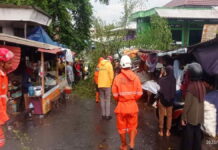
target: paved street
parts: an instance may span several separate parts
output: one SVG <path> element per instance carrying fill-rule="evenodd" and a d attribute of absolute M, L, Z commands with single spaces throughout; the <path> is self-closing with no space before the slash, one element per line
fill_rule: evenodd
<path fill-rule="evenodd" d="M 23 121 L 22 119 L 14 124 L 15 128 L 11 131 L 7 131 L 7 143 L 3 150 L 118 150 L 120 144 L 119 137 L 117 133 L 114 112 L 113 115 L 113 119 L 109 121 L 103 120 L 101 119 L 100 108 L 100 104 L 96 104 L 94 100 L 81 99 L 75 95 L 66 105 L 62 104 L 59 108 L 54 110 L 47 115 L 43 118 L 35 117 L 33 121 Z M 168 138 L 164 137 L 159 137 L 157 134 L 158 130 L 157 125 L 157 121 L 155 117 L 155 111 L 151 108 L 144 108 L 142 103 L 140 101 L 139 106 L 140 106 L 139 123 L 138 135 L 136 141 L 136 146 L 135 150 L 179 150 L 180 140 L 179 136 L 172 136 Z M 204 140 L 203 150 L 218 150 L 218 144 L 206 145 Z M 115 102 L 113 102 L 111 110 L 113 111 L 115 106 Z"/>

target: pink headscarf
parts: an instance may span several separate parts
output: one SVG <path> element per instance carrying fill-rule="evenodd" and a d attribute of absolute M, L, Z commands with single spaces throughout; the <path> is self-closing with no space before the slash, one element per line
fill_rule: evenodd
<path fill-rule="evenodd" d="M 111 56 L 107 56 L 107 59 L 111 61 L 112 62 L 113 61 L 113 57 Z"/>
<path fill-rule="evenodd" d="M 0 61 L 6 62 L 13 58 L 14 57 L 14 53 L 9 50 L 5 48 L 0 48 Z"/>

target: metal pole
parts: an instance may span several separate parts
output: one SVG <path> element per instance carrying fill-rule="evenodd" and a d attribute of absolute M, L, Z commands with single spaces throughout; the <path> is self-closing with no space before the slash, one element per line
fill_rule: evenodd
<path fill-rule="evenodd" d="M 27 36 L 27 23 L 25 21 L 24 26 L 24 37 L 26 40 Z"/>
<path fill-rule="evenodd" d="M 45 84 L 45 78 L 44 77 L 45 73 L 44 66 L 44 54 L 45 53 L 41 52 L 41 64 L 42 78 L 41 82 L 42 86 L 42 96 L 44 93 L 45 88 L 44 90 Z"/>
<path fill-rule="evenodd" d="M 56 74 L 57 82 L 59 85 L 59 62 L 57 54 L 56 56 Z"/>

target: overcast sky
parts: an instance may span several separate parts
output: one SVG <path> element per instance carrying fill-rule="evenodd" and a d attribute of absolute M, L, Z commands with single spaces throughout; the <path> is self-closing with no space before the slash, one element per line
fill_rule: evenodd
<path fill-rule="evenodd" d="M 96 2 L 96 0 L 91 0 L 91 5 L 92 3 L 93 7 L 94 16 L 100 18 L 108 24 L 111 23 L 118 22 L 122 15 L 123 9 L 122 2 L 121 4 L 120 0 L 110 0 L 110 1 L 109 5 L 100 4 L 99 2 Z M 170 1 L 172 0 L 148 0 L 148 1 L 144 7 L 144 8 L 148 8 L 159 7 L 164 5 Z"/>

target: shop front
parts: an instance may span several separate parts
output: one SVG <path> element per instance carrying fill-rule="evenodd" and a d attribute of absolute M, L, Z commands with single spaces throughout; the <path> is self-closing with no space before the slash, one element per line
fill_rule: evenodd
<path fill-rule="evenodd" d="M 8 109 L 11 114 L 16 114 L 17 112 L 21 112 L 25 110 L 33 109 L 33 113 L 41 115 L 47 114 L 52 108 L 52 103 L 56 101 L 60 98 L 61 94 L 67 86 L 67 82 L 65 76 L 65 69 L 63 69 L 61 73 L 58 67 L 60 64 L 60 56 L 63 52 L 60 47 L 55 46 L 34 41 L 3 34 L 0 34 L 0 47 L 5 47 L 12 51 L 15 55 L 12 66 L 13 66 L 12 71 L 8 74 L 9 80 L 9 102 Z"/>

